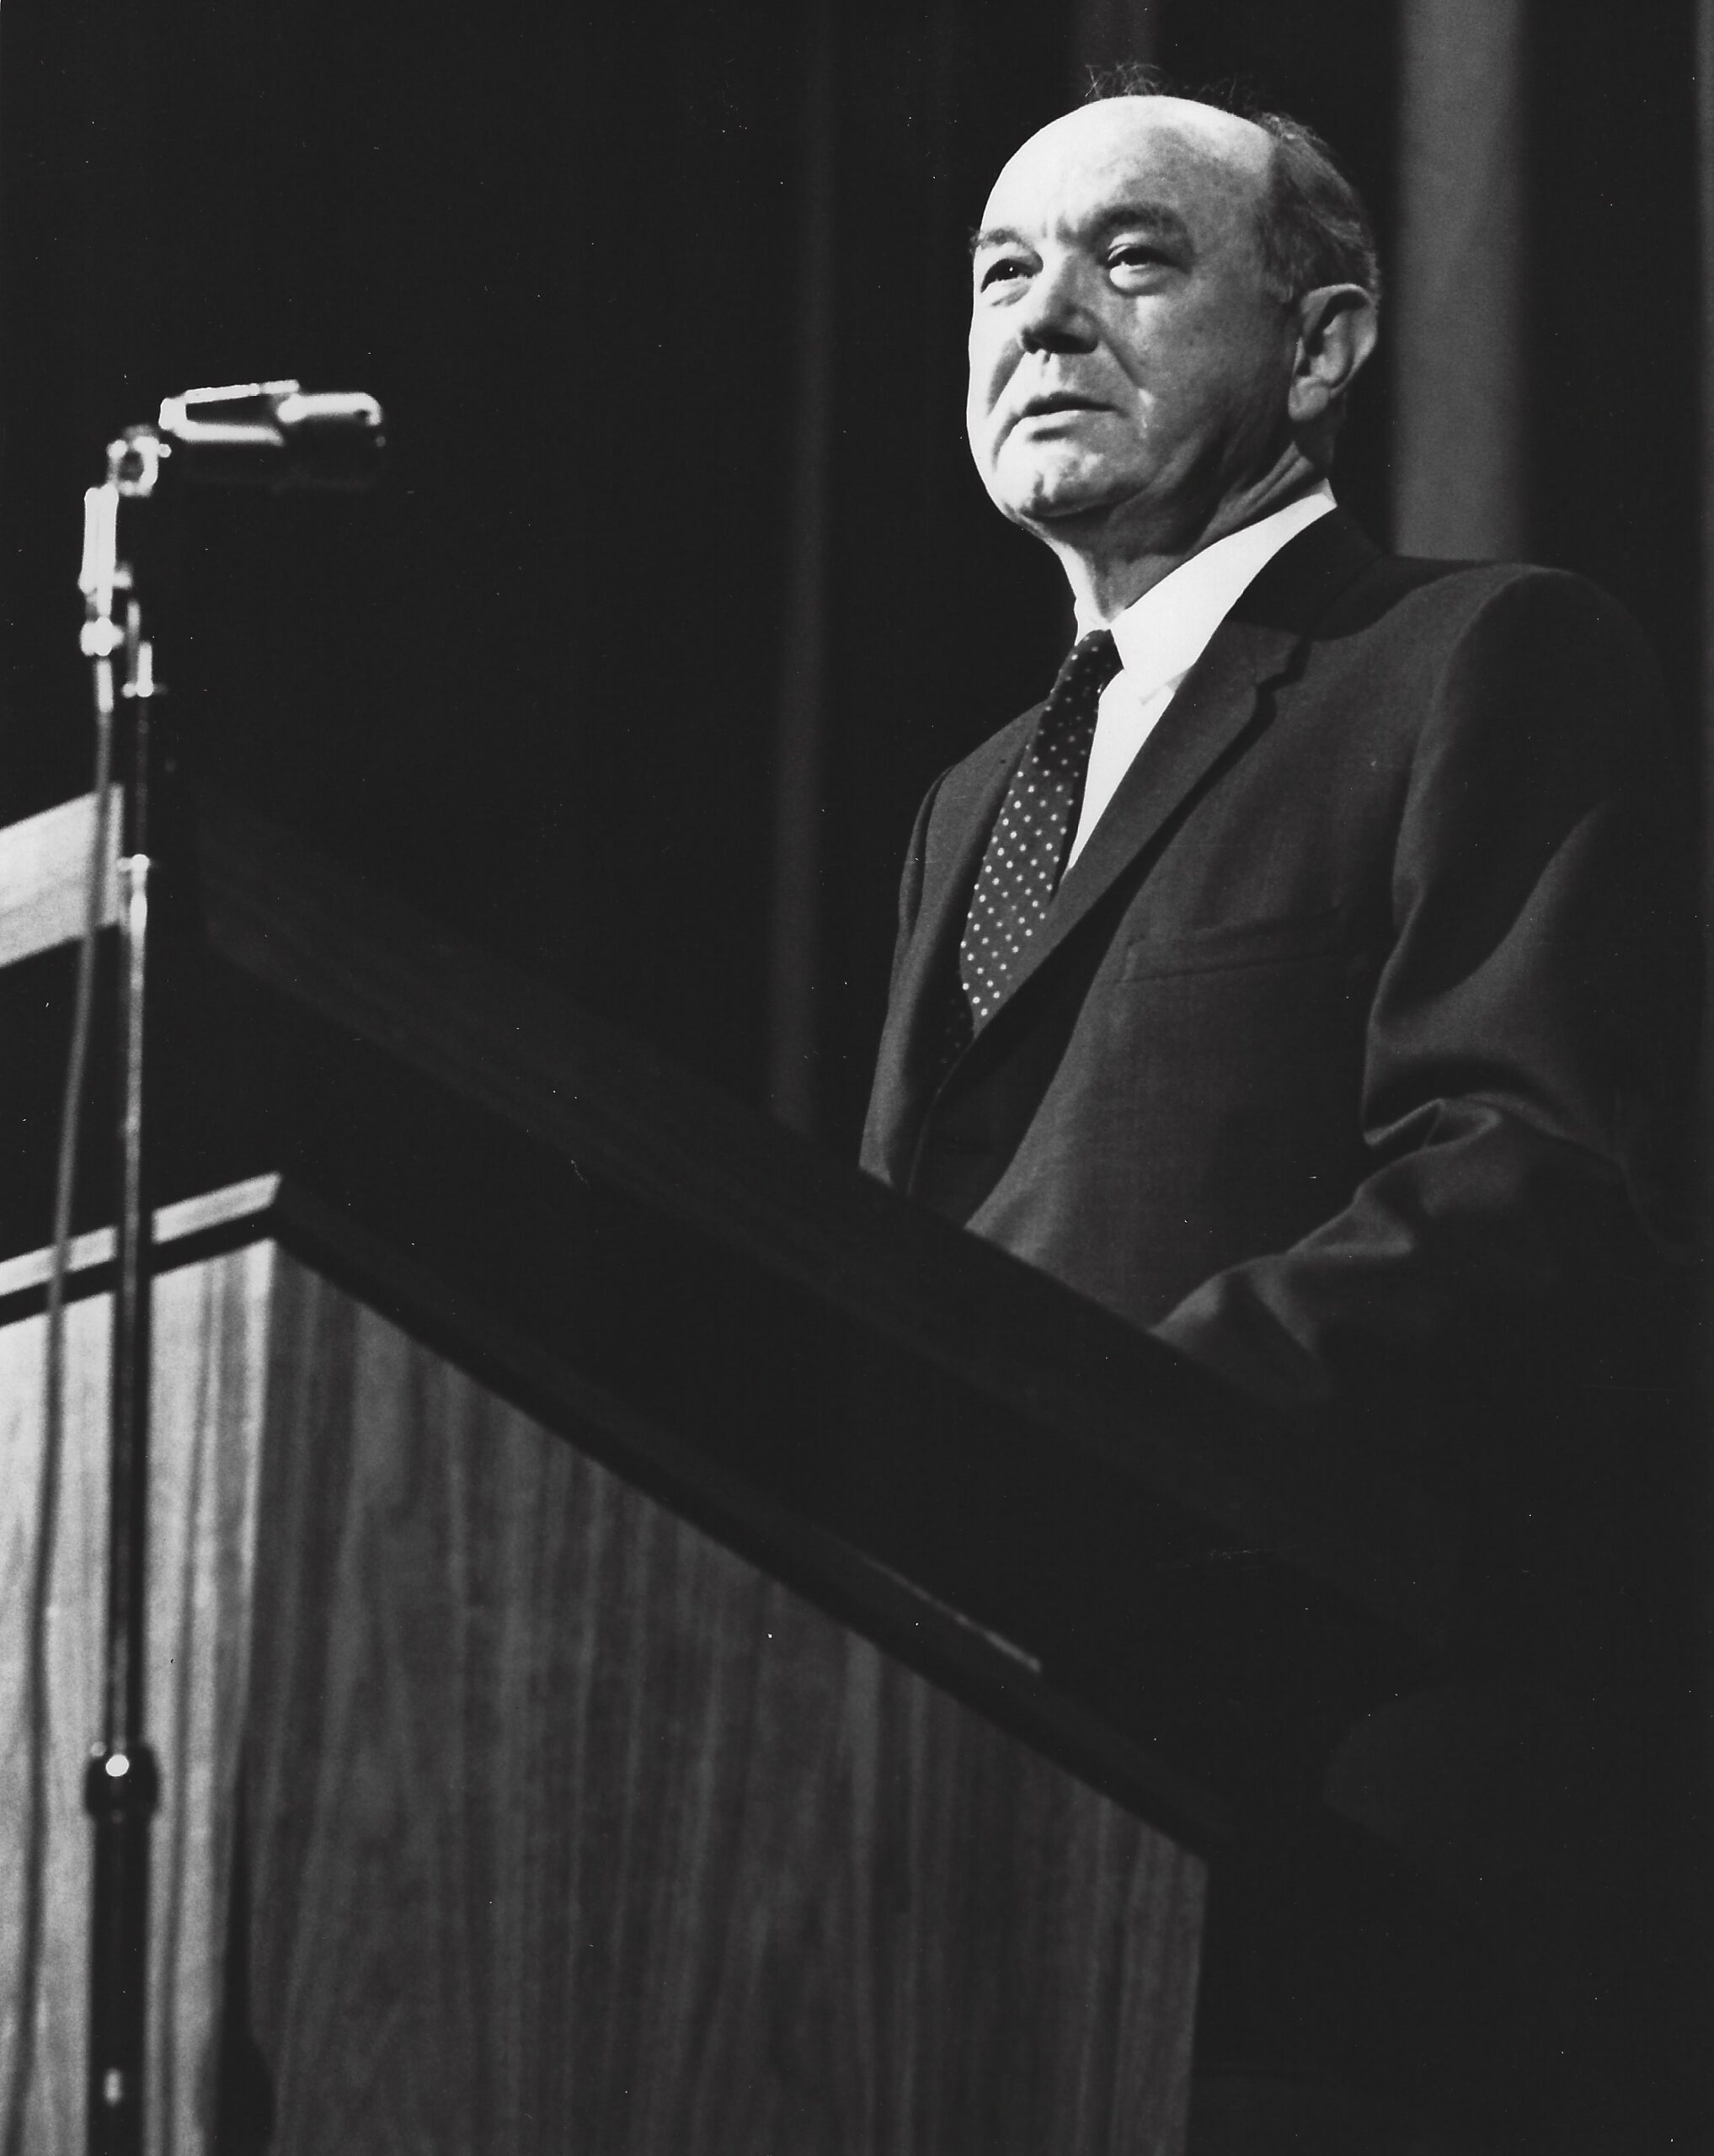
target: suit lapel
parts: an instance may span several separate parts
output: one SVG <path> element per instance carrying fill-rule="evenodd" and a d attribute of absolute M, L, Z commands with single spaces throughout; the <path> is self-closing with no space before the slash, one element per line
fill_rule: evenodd
<path fill-rule="evenodd" d="M 1135 760 L 1055 899 L 1043 933 L 998 1009 L 954 1070 L 1008 1031 L 1017 995 L 1040 972 L 1255 719 L 1262 691 L 1295 666 L 1311 627 L 1378 553 L 1348 515 L 1338 510 L 1312 525 L 1268 564 L 1222 624 Z M 1013 771 L 1041 707 L 1038 704 L 947 776 L 934 805 L 930 830 L 956 835 L 950 843 L 930 846 L 916 925 L 892 995 L 878 1065 L 868 1145 L 893 1181 L 905 1184 L 937 1073 L 946 1017 L 943 1001 L 981 853 Z"/>
<path fill-rule="evenodd" d="M 949 774 L 937 806 L 937 819 L 958 834 L 957 843 L 938 862 L 931 860 L 926 875 L 915 953 L 923 974 L 933 971 L 948 943 L 958 940 L 986 841 L 1017 763 L 1029 739 L 1041 707 L 1039 704 L 994 739 L 980 761 L 969 763 Z"/>
<path fill-rule="evenodd" d="M 1043 927 L 1013 975 L 1005 1000 L 977 1039 L 1001 1026 L 1016 998 L 1043 969 L 1256 719 L 1263 691 L 1293 670 L 1311 629 L 1334 598 L 1378 555 L 1352 519 L 1335 510 L 1293 540 L 1264 568 L 1217 631 L 1135 760 L 1081 855 L 1061 883 Z M 952 888 L 953 899 L 967 901 L 992 808 Z M 962 931 L 962 907 L 950 906 L 958 917 L 953 933 Z M 1016 750 L 1006 762 L 1001 787 L 1016 760 Z"/>
<path fill-rule="evenodd" d="M 954 843 L 940 851 L 930 847 L 916 924 L 892 993 L 878 1063 L 875 1093 L 877 1102 L 915 1099 L 928 1069 L 938 1059 L 946 1019 L 943 999 L 983 848 L 1040 707 L 1037 705 L 945 776 L 934 804 L 930 829 L 944 828 L 957 835 Z"/>

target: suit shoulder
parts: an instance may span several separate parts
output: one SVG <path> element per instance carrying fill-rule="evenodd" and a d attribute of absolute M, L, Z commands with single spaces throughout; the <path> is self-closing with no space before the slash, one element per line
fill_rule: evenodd
<path fill-rule="evenodd" d="M 1602 665 L 1653 680 L 1657 672 L 1652 648 L 1643 631 L 1623 605 L 1598 584 L 1573 572 L 1524 563 L 1470 563 L 1384 556 L 1373 562 L 1340 595 L 1316 629 L 1316 638 L 1402 647 L 1432 664 L 1437 658 L 1450 664 L 1457 654 L 1529 654 L 1556 673 L 1598 656 Z"/>

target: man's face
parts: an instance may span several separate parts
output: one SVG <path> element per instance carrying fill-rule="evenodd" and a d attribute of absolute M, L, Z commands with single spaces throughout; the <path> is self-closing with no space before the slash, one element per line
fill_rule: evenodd
<path fill-rule="evenodd" d="M 1295 318 L 1266 288 L 1257 231 L 1272 143 L 1252 125 L 1206 107 L 1167 99 L 1120 99 L 1087 106 L 1045 128 L 1014 155 L 993 189 L 974 249 L 968 430 L 976 463 L 994 501 L 1012 520 L 1044 531 L 1124 527 L 1144 543 L 1167 546 L 1193 537 L 1220 502 L 1259 473 L 1279 447 L 1295 346 Z"/>

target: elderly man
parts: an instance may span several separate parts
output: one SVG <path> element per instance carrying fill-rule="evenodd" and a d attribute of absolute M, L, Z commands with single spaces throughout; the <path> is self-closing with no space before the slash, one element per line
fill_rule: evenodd
<path fill-rule="evenodd" d="M 998 509 L 1055 551 L 1072 589 L 1079 638 L 1049 696 L 936 781 L 914 831 L 864 1160 L 881 1177 L 1123 1314 L 1306 1427 L 1335 1420 L 1444 1489 L 1471 1497 L 1519 1475 L 1521 1430 L 1557 1461 L 1609 1441 L 1591 1402 L 1615 1398 L 1650 1299 L 1665 1102 L 1690 995 L 1654 673 L 1632 625 L 1602 593 L 1565 574 L 1386 558 L 1334 504 L 1327 478 L 1347 397 L 1376 343 L 1377 269 L 1362 205 L 1307 130 L 1163 96 L 1118 96 L 1044 127 L 1001 173 L 974 241 L 969 432 L 978 468 Z"/>
<path fill-rule="evenodd" d="M 1674 925 L 1660 887 L 1662 778 L 1653 670 L 1629 620 L 1598 591 L 1563 574 L 1386 559 L 1334 504 L 1327 477 L 1346 396 L 1375 343 L 1375 263 L 1361 205 L 1306 131 L 1162 96 L 1094 103 L 1042 130 L 1001 173 L 974 245 L 969 436 L 996 504 L 1055 552 L 1072 586 L 1081 634 L 1053 694 L 936 782 L 915 830 L 864 1158 L 871 1169 L 1290 1411 L 1348 1412 L 1378 1390 L 1390 1411 L 1375 1441 L 1402 1444 L 1396 1409 L 1448 1444 L 1469 1402 L 1540 1375 L 1540 1327 L 1569 1308 L 1592 1246 L 1608 1265 L 1640 1239 L 1660 1072 L 1658 978 Z M 1457 1417 L 1423 1414 L 1424 1390 L 1462 1399 Z"/>

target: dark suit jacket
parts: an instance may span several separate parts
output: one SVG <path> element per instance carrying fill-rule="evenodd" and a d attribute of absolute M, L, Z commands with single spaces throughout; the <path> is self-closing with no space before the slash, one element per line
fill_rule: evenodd
<path fill-rule="evenodd" d="M 1027 712 L 936 782 L 918 818 L 903 884 L 897 956 L 862 1157 L 873 1173 L 1124 1315 L 1282 1409 L 1314 1412 L 1385 1390 L 1393 1401 L 1540 1380 L 1565 1340 L 1626 1299 L 1646 1264 L 1664 1097 L 1692 1003 L 1684 899 L 1652 664 L 1629 617 L 1593 586 L 1557 572 L 1385 558 L 1340 512 L 1291 541 L 1252 584 L 1184 682 L 1061 888 L 1008 997 L 942 1081 L 935 1074 L 963 916 L 985 840 L 1036 713 Z"/>
<path fill-rule="evenodd" d="M 919 815 L 903 884 L 897 955 L 863 1156 L 875 1174 L 1123 1314 L 1290 1415 L 1348 1421 L 1405 1468 L 1466 1497 L 1477 1554 L 1465 1657 L 1448 1682 L 1384 1709 L 1349 1735 L 1327 1778 L 1334 1806 L 1418 1857 L 1441 1883 L 1527 1915 L 1531 1973 L 1500 1988 L 1547 1996 L 1567 2027 L 1618 1999 L 1642 2031 L 1669 2028 L 1702 1954 L 1691 1626 L 1677 1599 L 1691 1572 L 1672 1524 L 1698 1513 L 1697 1477 L 1657 1406 L 1667 1363 L 1658 1241 L 1674 1166 L 1667 1138 L 1695 1007 L 1685 854 L 1652 665 L 1628 617 L 1592 586 L 1555 572 L 1386 559 L 1338 512 L 1295 538 L 1257 578 L 1187 678 L 1061 888 L 1007 998 L 947 1075 L 938 1074 L 958 943 L 978 861 L 1035 713 L 1028 712 L 937 782 Z M 1364 1974 L 1327 2025 L 1363 2052 Z M 1238 2025 L 1295 1994 L 1292 1974 L 1252 1983 Z M 1497 2087 L 1517 2078 L 1503 2041 Z M 1431 2041 L 1424 2075 L 1450 2070 Z"/>

